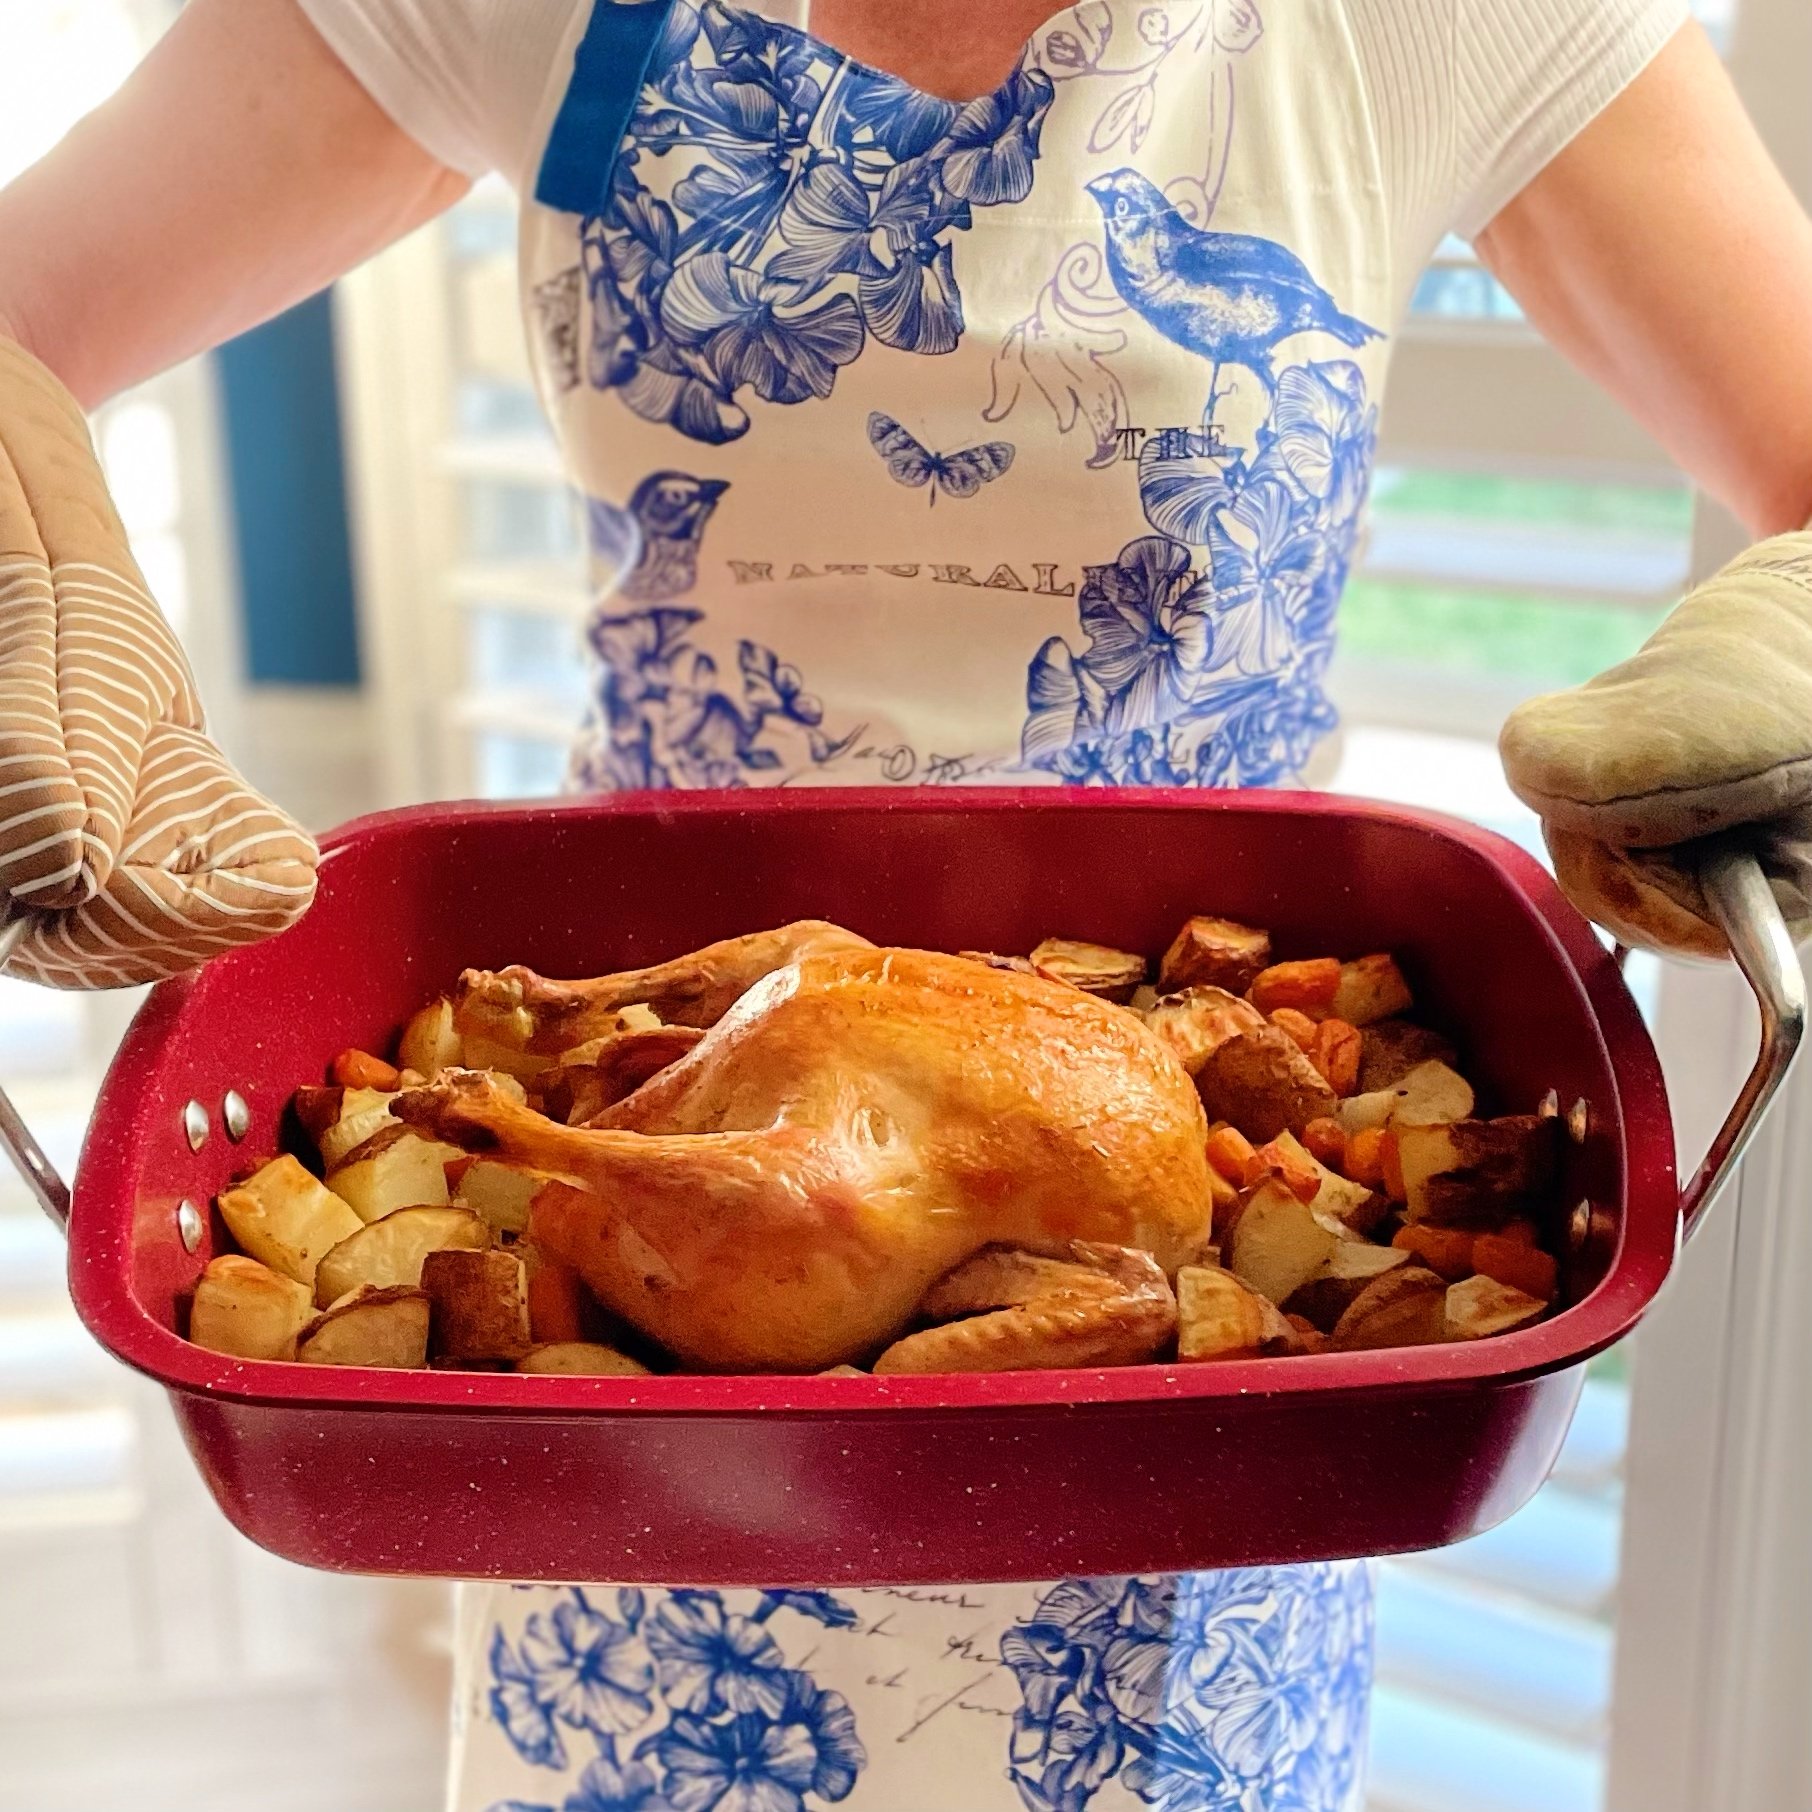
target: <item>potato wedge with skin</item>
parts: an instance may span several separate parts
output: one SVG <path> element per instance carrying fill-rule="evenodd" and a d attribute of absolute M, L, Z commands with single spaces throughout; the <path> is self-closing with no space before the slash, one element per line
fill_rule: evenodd
<path fill-rule="evenodd" d="M 1456 1069 L 1458 1056 L 1452 1043 L 1437 1033 L 1401 1018 L 1385 1018 L 1363 1028 L 1358 1093 L 1364 1094 L 1392 1087 L 1410 1072 L 1426 1062 L 1437 1062 Z"/>
<path fill-rule="evenodd" d="M 1496 1336 L 1538 1322 L 1547 1311 L 1547 1302 L 1480 1274 L 1448 1287 L 1445 1306 L 1447 1338 L 1454 1340 L 1474 1340 Z"/>
<path fill-rule="evenodd" d="M 365 1142 L 387 1128 L 399 1124 L 390 1110 L 398 1095 L 378 1095 L 376 1105 L 347 1110 L 319 1136 L 317 1144 L 325 1170 L 332 1170 L 342 1163 Z M 348 1096 L 367 1097 L 372 1091 L 349 1091 Z"/>
<path fill-rule="evenodd" d="M 1360 1131 L 1399 1124 L 1433 1125 L 1468 1119 L 1477 1105 L 1471 1085 L 1446 1064 L 1432 1060 L 1417 1066 L 1387 1089 L 1350 1097 L 1340 1102 L 1336 1115 L 1349 1138 Z"/>
<path fill-rule="evenodd" d="M 298 1335 L 314 1316 L 315 1306 L 309 1287 L 241 1254 L 226 1254 L 212 1260 L 197 1283 L 190 1311 L 189 1339 L 199 1347 L 238 1358 L 286 1361 L 295 1358 Z"/>
<path fill-rule="evenodd" d="M 286 1154 L 261 1167 L 251 1178 L 219 1196 L 219 1209 L 241 1251 L 286 1277 L 313 1288 L 318 1267 L 331 1250 L 363 1226 L 354 1210 L 307 1171 L 295 1157 Z"/>
<path fill-rule="evenodd" d="M 1219 987 L 1203 985 L 1161 997 L 1144 1016 L 1147 1027 L 1170 1047 L 1191 1077 L 1197 1076 L 1213 1049 L 1239 1033 L 1262 1029 L 1266 1024 L 1265 1017 L 1247 1002 Z"/>
<path fill-rule="evenodd" d="M 1303 1315 L 1322 1332 L 1330 1335 L 1348 1308 L 1377 1278 L 1410 1262 L 1409 1253 L 1360 1241 L 1342 1241 L 1336 1246 L 1324 1267 L 1289 1299 L 1287 1310 Z"/>
<path fill-rule="evenodd" d="M 533 1198 L 546 1181 L 541 1175 L 485 1158 L 466 1158 L 463 1167 L 453 1166 L 447 1170 L 452 1201 L 479 1214 L 496 1233 L 526 1233 Z"/>
<path fill-rule="evenodd" d="M 361 1286 L 381 1288 L 418 1286 L 427 1255 L 448 1246 L 479 1251 L 490 1245 L 491 1233 L 480 1217 L 466 1209 L 450 1207 L 417 1207 L 397 1210 L 378 1221 L 361 1226 L 322 1258 L 315 1280 L 316 1302 L 325 1308 L 348 1291 Z"/>
<path fill-rule="evenodd" d="M 1291 1326 L 1272 1302 L 1227 1270 L 1211 1267 L 1183 1267 L 1175 1277 L 1178 1309 L 1177 1358 L 1182 1363 L 1251 1358 L 1289 1350 L 1293 1344 Z"/>
<path fill-rule="evenodd" d="M 1343 964 L 1328 1015 L 1361 1029 L 1379 1020 L 1408 1013 L 1414 1001 L 1406 980 L 1393 958 L 1386 954 L 1374 954 Z"/>
<path fill-rule="evenodd" d="M 1047 939 L 1032 951 L 1030 959 L 1036 971 L 1109 1001 L 1125 1004 L 1146 979 L 1149 966 L 1146 957 L 1098 944 L 1066 939 Z"/>
<path fill-rule="evenodd" d="M 431 1080 L 443 1070 L 464 1067 L 466 1062 L 462 1040 L 455 1024 L 452 999 L 442 996 L 418 1011 L 408 1022 L 399 1043 L 398 1061 L 401 1068 L 414 1070 Z"/>
<path fill-rule="evenodd" d="M 1542 1203 L 1556 1182 L 1564 1134 L 1560 1121 L 1536 1114 L 1487 1120 L 1465 1120 L 1443 1125 L 1401 1125 L 1395 1127 L 1408 1221 L 1489 1230 Z"/>
<path fill-rule="evenodd" d="M 1267 932 L 1214 916 L 1195 916 L 1185 922 L 1160 961 L 1159 988 L 1167 994 L 1206 984 L 1242 996 L 1261 972 L 1270 964 L 1271 942 Z"/>
<path fill-rule="evenodd" d="M 1367 1285 L 1342 1316 L 1331 1334 L 1335 1351 L 1367 1350 L 1441 1343 L 1447 1339 L 1446 1304 L 1447 1283 L 1433 1273 L 1412 1264 L 1391 1269 Z"/>
<path fill-rule="evenodd" d="M 562 1342 L 536 1346 L 515 1363 L 517 1373 L 541 1375 L 648 1376 L 649 1369 L 632 1358 L 606 1345 L 587 1342 Z M 856 1367 L 841 1366 L 819 1375 L 825 1376 L 865 1376 Z"/>
<path fill-rule="evenodd" d="M 1268 1181 L 1252 1192 L 1234 1226 L 1225 1254 L 1226 1268 L 1273 1303 L 1280 1306 L 1324 1267 L 1345 1232 L 1338 1221 L 1318 1214 L 1280 1182 Z"/>
<path fill-rule="evenodd" d="M 403 1207 L 446 1206 L 449 1200 L 445 1166 L 466 1156 L 459 1149 L 424 1138 L 412 1129 L 395 1123 L 382 1129 L 326 1173 L 326 1186 L 350 1205 L 367 1225 Z"/>
<path fill-rule="evenodd" d="M 1268 1025 L 1229 1038 L 1211 1051 L 1196 1078 L 1198 1093 L 1211 1120 L 1226 1120 L 1255 1143 L 1264 1143 L 1285 1131 L 1298 1132 L 1312 1120 L 1334 1113 L 1337 1097 L 1297 1045 L 1284 1032 Z"/>
<path fill-rule="evenodd" d="M 382 1369 L 423 1369 L 426 1364 L 430 1317 L 429 1298 L 414 1287 L 376 1288 L 367 1286 L 349 1293 L 311 1321 L 298 1338 L 296 1357 L 304 1363 L 375 1367 Z"/>
<path fill-rule="evenodd" d="M 1355 1233 L 1368 1234 L 1388 1210 L 1388 1204 L 1383 1202 L 1367 1184 L 1344 1177 L 1317 1159 L 1292 1134 L 1283 1133 L 1266 1148 L 1281 1148 L 1312 1168 L 1318 1182 L 1317 1190 L 1309 1199 L 1310 1206 L 1320 1213 L 1334 1217 Z"/>
<path fill-rule="evenodd" d="M 498 1249 L 462 1250 L 444 1248 L 428 1253 L 421 1268 L 421 1285 L 433 1304 L 432 1340 L 437 1352 L 459 1359 L 520 1361 L 533 1347 L 524 1264 L 514 1253 Z"/>

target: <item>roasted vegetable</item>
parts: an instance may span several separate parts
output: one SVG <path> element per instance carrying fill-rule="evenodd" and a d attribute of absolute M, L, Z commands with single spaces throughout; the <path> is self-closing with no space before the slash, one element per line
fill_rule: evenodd
<path fill-rule="evenodd" d="M 1123 1004 L 1145 980 L 1149 965 L 1144 957 L 1096 944 L 1063 939 L 1048 939 L 1030 953 L 1035 971 L 1094 995 Z"/>
<path fill-rule="evenodd" d="M 1183 1363 L 1249 1358 L 1289 1351 L 1298 1341 L 1289 1323 L 1272 1302 L 1229 1272 L 1216 1267 L 1185 1267 L 1177 1273 L 1177 1358 Z"/>
<path fill-rule="evenodd" d="M 292 1360 L 296 1355 L 297 1336 L 315 1314 L 313 1298 L 308 1286 L 241 1255 L 227 1254 L 212 1259 L 197 1284 L 190 1312 L 189 1337 L 195 1344 L 216 1352 L 246 1359 Z"/>
<path fill-rule="evenodd" d="M 432 1338 L 437 1351 L 455 1358 L 520 1361 L 533 1346 L 523 1262 L 512 1253 L 500 1250 L 457 1250 L 443 1247 L 427 1254 L 421 1266 L 421 1286 L 433 1304 Z"/>
<path fill-rule="evenodd" d="M 363 1226 L 353 1209 L 304 1169 L 293 1156 L 284 1155 L 266 1164 L 245 1182 L 222 1194 L 217 1205 L 241 1251 L 286 1277 L 313 1288 L 318 1266 L 332 1249 Z"/>
<path fill-rule="evenodd" d="M 324 1308 L 351 1290 L 364 1285 L 380 1288 L 418 1285 L 427 1254 L 446 1247 L 481 1249 L 490 1244 L 490 1231 L 481 1218 L 467 1209 L 444 1207 L 403 1208 L 360 1228 L 322 1257 L 315 1281 L 316 1302 Z"/>
<path fill-rule="evenodd" d="M 1332 1114 L 1337 1098 L 1300 1049 L 1282 1032 L 1268 1025 L 1227 1038 L 1209 1054 L 1195 1080 L 1209 1118 L 1228 1121 L 1255 1142 L 1264 1142 L 1285 1131 L 1298 1132 L 1312 1120 Z"/>
<path fill-rule="evenodd" d="M 331 1305 L 302 1330 L 297 1342 L 297 1359 L 307 1363 L 399 1369 L 421 1369 L 426 1363 L 430 1318 L 430 1301 L 421 1290 L 406 1287 L 382 1288 L 363 1286 Z"/>
<path fill-rule="evenodd" d="M 1270 939 L 1268 933 L 1221 918 L 1197 915 L 1185 923 L 1161 959 L 1158 985 L 1165 994 L 1206 984 L 1242 996 L 1270 961 Z"/>

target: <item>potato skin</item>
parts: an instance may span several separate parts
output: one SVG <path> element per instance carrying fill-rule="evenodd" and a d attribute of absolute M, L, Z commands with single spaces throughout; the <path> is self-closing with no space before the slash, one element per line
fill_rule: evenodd
<path fill-rule="evenodd" d="M 1299 1134 L 1310 1121 L 1333 1114 L 1338 1098 L 1296 1043 L 1279 1028 L 1267 1026 L 1236 1035 L 1217 1046 L 1207 1057 L 1197 1077 L 1198 1090 L 1210 1120 L 1227 1120 L 1255 1143 L 1265 1143 L 1286 1131 Z"/>
<path fill-rule="evenodd" d="M 1437 1061 L 1454 1068 L 1458 1056 L 1452 1044 L 1438 1033 L 1400 1018 L 1385 1018 L 1362 1029 L 1362 1048 L 1356 1093 L 1365 1094 L 1391 1087 L 1424 1062 Z"/>

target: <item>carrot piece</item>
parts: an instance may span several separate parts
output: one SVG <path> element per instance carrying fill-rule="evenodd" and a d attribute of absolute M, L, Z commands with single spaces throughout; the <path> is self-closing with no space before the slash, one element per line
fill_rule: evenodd
<path fill-rule="evenodd" d="M 1257 1156 L 1268 1168 L 1277 1172 L 1287 1187 L 1301 1202 L 1312 1202 L 1321 1191 L 1322 1179 L 1320 1172 L 1304 1151 L 1285 1146 L 1281 1140 L 1273 1140 L 1257 1150 Z"/>
<path fill-rule="evenodd" d="M 1242 1189 L 1250 1187 L 1263 1177 L 1269 1167 L 1248 1139 L 1234 1127 L 1220 1127 L 1208 1137 L 1207 1156 L 1211 1165 L 1237 1187 Z"/>
<path fill-rule="evenodd" d="M 1375 1189 L 1383 1188 L 1385 1181 L 1383 1152 L 1384 1129 L 1373 1127 L 1354 1134 L 1348 1142 L 1345 1174 L 1353 1181 L 1363 1183 Z"/>
<path fill-rule="evenodd" d="M 1418 1224 L 1402 1227 L 1391 1240 L 1392 1247 L 1408 1251 L 1449 1282 L 1460 1282 L 1474 1273 L 1473 1250 L 1475 1236 L 1465 1231 Z"/>
<path fill-rule="evenodd" d="M 585 1323 L 586 1291 L 578 1271 L 541 1254 L 537 1263 L 529 1268 L 526 1293 L 532 1337 L 537 1344 L 583 1341 L 586 1337 Z"/>
<path fill-rule="evenodd" d="M 1342 1020 L 1331 1018 L 1322 1022 L 1316 1029 L 1313 1043 L 1308 1052 L 1312 1064 L 1336 1095 L 1344 1098 L 1356 1092 L 1363 1050 L 1363 1039 L 1358 1029 Z"/>
<path fill-rule="evenodd" d="M 1312 1052 L 1317 1031 L 1317 1022 L 1295 1008 L 1283 1006 L 1270 1014 L 1271 1023 L 1284 1032 L 1306 1053 Z"/>
<path fill-rule="evenodd" d="M 333 1083 L 341 1087 L 369 1089 L 391 1092 L 399 1087 L 400 1073 L 395 1066 L 365 1051 L 355 1048 L 350 1048 L 341 1052 L 333 1061 L 330 1072 Z"/>
<path fill-rule="evenodd" d="M 1260 972 L 1247 994 L 1251 1003 L 1268 1015 L 1282 1008 L 1297 1009 L 1312 1018 L 1324 1017 L 1329 1013 L 1340 982 L 1341 964 L 1332 957 L 1279 964 Z"/>
<path fill-rule="evenodd" d="M 1385 1192 L 1393 1202 L 1401 1204 L 1407 1202 L 1407 1192 L 1402 1167 L 1399 1142 L 1395 1129 L 1387 1127 L 1382 1132 L 1379 1149 L 1380 1164 Z"/>
<path fill-rule="evenodd" d="M 1556 1294 L 1558 1279 L 1558 1265 L 1552 1255 L 1504 1236 L 1485 1234 L 1474 1239 L 1473 1264 L 1476 1272 L 1545 1302 L 1551 1302 Z"/>
<path fill-rule="evenodd" d="M 1310 1121 L 1304 1128 L 1300 1136 L 1302 1144 L 1318 1162 L 1335 1171 L 1344 1174 L 1347 1161 L 1347 1141 L 1345 1133 L 1339 1122 L 1331 1117 L 1323 1117 Z"/>

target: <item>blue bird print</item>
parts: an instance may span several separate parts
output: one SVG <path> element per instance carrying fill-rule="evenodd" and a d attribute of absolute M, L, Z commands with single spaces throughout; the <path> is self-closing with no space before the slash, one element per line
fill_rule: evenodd
<path fill-rule="evenodd" d="M 727 481 L 702 478 L 668 469 L 652 473 L 642 480 L 631 497 L 628 512 L 638 533 L 641 555 L 620 589 L 622 597 L 641 603 L 661 603 L 688 594 L 696 583 L 699 552 L 706 525 L 729 486 Z"/>
<path fill-rule="evenodd" d="M 1277 242 L 1253 236 L 1200 229 L 1190 225 L 1151 181 L 1128 167 L 1099 177 L 1087 186 L 1104 217 L 1108 269 L 1123 300 L 1164 337 L 1212 361 L 1211 412 L 1221 365 L 1232 362 L 1252 371 L 1274 393 L 1273 350 L 1283 339 L 1305 332 L 1323 332 L 1355 348 L 1383 335 L 1340 309 L 1299 258 Z"/>

